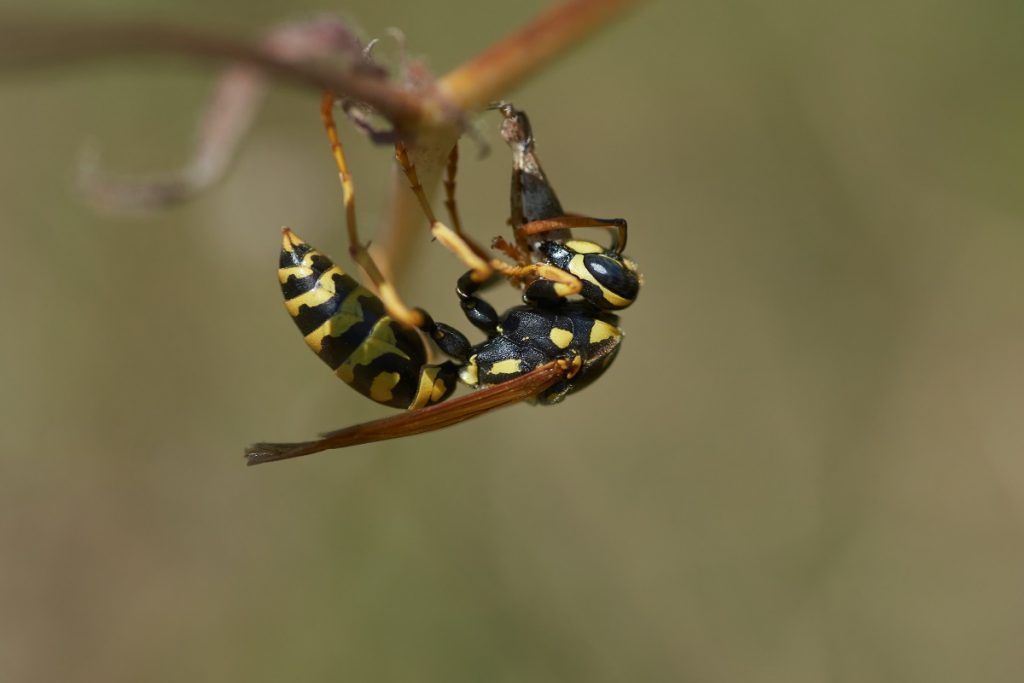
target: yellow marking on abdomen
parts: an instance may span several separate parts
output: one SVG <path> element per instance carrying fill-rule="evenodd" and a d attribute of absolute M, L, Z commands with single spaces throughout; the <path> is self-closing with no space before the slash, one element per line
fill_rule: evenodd
<path fill-rule="evenodd" d="M 447 393 L 447 387 L 443 379 L 438 379 L 437 375 L 441 372 L 442 366 L 428 366 L 423 368 L 420 375 L 420 381 L 416 396 L 408 409 L 418 409 L 438 401 Z"/>
<path fill-rule="evenodd" d="M 573 334 L 571 331 L 555 327 L 550 330 L 549 336 L 550 340 L 557 346 L 563 349 L 569 346 L 573 338 Z"/>
<path fill-rule="evenodd" d="M 521 369 L 521 359 L 515 358 L 498 361 L 489 368 L 488 373 L 493 375 L 502 374 L 511 374 L 519 372 Z"/>
<path fill-rule="evenodd" d="M 345 275 L 339 268 L 333 266 L 323 273 L 311 289 L 285 302 L 288 311 L 293 317 L 297 316 L 302 305 L 314 308 L 328 302 L 337 295 L 334 279 L 334 275 Z"/>
<path fill-rule="evenodd" d="M 620 336 L 620 330 L 616 327 L 600 320 L 594 320 L 593 326 L 590 333 L 589 339 L 589 343 L 595 344 L 609 338 Z"/>
<path fill-rule="evenodd" d="M 291 266 L 279 268 L 278 272 L 279 276 L 279 282 L 283 284 L 288 281 L 289 277 L 295 276 L 298 279 L 303 279 L 310 276 L 313 272 L 312 268 L 304 265 L 298 266 Z"/>
<path fill-rule="evenodd" d="M 405 360 L 412 360 L 409 356 L 397 346 L 397 340 L 390 325 L 393 321 L 389 316 L 383 316 L 375 324 L 367 337 L 338 368 L 335 373 L 338 377 L 347 383 L 352 384 L 354 377 L 354 368 L 359 365 L 370 365 L 376 358 L 388 354 L 393 354 Z"/>
<path fill-rule="evenodd" d="M 305 340 L 308 346 L 317 354 L 321 351 L 323 338 L 327 336 L 337 337 L 342 335 L 354 326 L 364 320 L 364 308 L 359 304 L 359 299 L 373 296 L 369 291 L 360 286 L 352 290 L 344 299 L 337 313 L 323 323 L 320 327 L 306 335 Z"/>
<path fill-rule="evenodd" d="M 442 379 L 435 380 L 433 390 L 431 394 L 431 403 L 436 402 L 440 400 L 444 397 L 448 390 L 445 381 Z"/>
<path fill-rule="evenodd" d="M 420 371 L 419 384 L 416 395 L 408 408 L 411 410 L 421 408 L 427 405 L 431 400 L 432 395 L 435 391 L 435 378 L 440 369 L 439 367 L 425 367 Z"/>
<path fill-rule="evenodd" d="M 337 377 L 347 384 L 353 385 L 355 379 L 353 366 L 342 364 L 337 369 L 335 373 Z"/>
<path fill-rule="evenodd" d="M 378 402 L 384 403 L 390 401 L 393 396 L 392 389 L 397 385 L 401 378 L 400 374 L 396 372 L 391 373 L 387 372 L 382 372 L 375 376 L 371 385 L 369 394 L 370 398 Z"/>

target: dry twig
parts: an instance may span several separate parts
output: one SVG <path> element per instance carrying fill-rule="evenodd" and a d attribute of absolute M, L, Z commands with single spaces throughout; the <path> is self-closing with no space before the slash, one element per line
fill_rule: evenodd
<path fill-rule="evenodd" d="M 397 133 L 409 141 L 407 146 L 427 192 L 435 191 L 449 151 L 463 130 L 464 116 L 498 98 L 554 58 L 641 1 L 637 0 L 565 0 L 437 81 L 432 87 L 407 88 L 361 69 L 350 61 L 339 68 L 315 52 L 276 51 L 270 42 L 246 41 L 207 31 L 149 21 L 56 23 L 45 21 L 0 20 L 0 68 L 76 64 L 89 60 L 121 58 L 128 54 L 168 55 L 253 68 L 280 82 L 332 92 L 338 96 L 366 103 L 391 122 Z M 391 184 L 390 213 L 375 240 L 393 271 L 411 250 L 402 248 L 421 226 L 422 217 L 401 173 L 395 169 Z M 226 125 L 215 120 L 210 126 Z M 224 157 L 224 148 L 215 152 Z"/>

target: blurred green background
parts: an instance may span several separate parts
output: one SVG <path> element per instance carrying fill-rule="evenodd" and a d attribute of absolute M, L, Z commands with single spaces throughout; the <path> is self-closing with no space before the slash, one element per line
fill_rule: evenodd
<path fill-rule="evenodd" d="M 518 406 L 448 431 L 252 469 L 244 468 L 240 449 L 254 440 L 294 440 L 389 413 L 343 386 L 305 349 L 281 305 L 275 274 L 280 225 L 288 224 L 329 253 L 343 254 L 339 192 L 311 92 L 275 88 L 227 179 L 189 205 L 151 217 L 98 214 L 71 189 L 80 149 L 93 140 L 108 169 L 143 172 L 183 163 L 214 72 L 164 59 L 5 73 L 0 85 L 2 268 L 0 548 L 0 681 L 1018 681 L 1024 671 L 1024 362 L 1024 230 L 1024 4 L 1017 2 L 696 2 L 648 5 L 508 95 L 531 114 L 545 166 L 568 209 L 630 219 L 630 253 L 646 274 L 646 288 L 622 320 L 628 337 L 614 368 L 596 386 L 551 410 Z M 250 35 L 280 20 L 337 10 L 375 37 L 396 25 L 436 73 L 445 72 L 525 21 L 546 3 L 353 2 L 337 7 L 304 0 L 47 1 L 49 16 L 153 16 Z M 482 240 L 504 231 L 509 159 L 489 115 L 478 122 L 494 153 L 481 162 L 464 153 L 459 195 L 467 226 Z M 462 324 L 452 289 L 460 268 L 424 237 L 402 289 L 441 319 Z M 390 154 L 346 130 L 365 234 L 383 215 Z M 39 3 L 17 0 L 7 8 L 41 11 Z"/>

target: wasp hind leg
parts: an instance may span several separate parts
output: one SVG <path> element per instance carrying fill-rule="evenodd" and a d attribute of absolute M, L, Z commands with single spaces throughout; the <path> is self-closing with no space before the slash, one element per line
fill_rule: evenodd
<path fill-rule="evenodd" d="M 462 228 L 460 216 L 455 198 L 456 178 L 458 168 L 459 154 L 458 142 L 456 141 L 449 154 L 443 184 L 445 191 L 445 205 L 454 231 L 461 237 L 465 238 Z"/>
<path fill-rule="evenodd" d="M 437 219 L 419 179 L 417 171 L 404 144 L 400 142 L 395 145 L 395 158 L 408 180 L 410 187 L 430 225 L 431 233 L 435 239 L 464 263 L 472 272 L 474 281 L 482 283 L 487 281 L 493 273 L 493 263 L 482 248 L 477 245 L 462 231 L 454 198 L 455 182 L 455 175 L 457 168 L 457 150 L 453 148 L 448 164 L 445 178 L 446 200 L 455 230 L 449 227 Z"/>
<path fill-rule="evenodd" d="M 545 233 L 568 229 L 593 228 L 613 231 L 613 240 L 611 250 L 618 254 L 622 253 L 625 247 L 627 238 L 627 222 L 623 219 L 604 219 L 593 217 L 568 214 L 555 217 L 527 222 L 514 228 L 517 239 L 524 239 Z"/>
<path fill-rule="evenodd" d="M 354 187 L 345 156 L 343 147 L 339 139 L 333 112 L 335 96 L 329 92 L 324 94 L 321 104 L 321 118 L 330 143 L 332 155 L 338 168 L 339 178 L 342 188 L 346 219 L 346 229 L 351 257 L 366 274 L 374 285 L 390 317 L 409 327 L 421 328 L 427 322 L 422 310 L 409 307 L 403 302 L 394 286 L 383 275 L 365 245 L 359 240 L 356 216 Z"/>

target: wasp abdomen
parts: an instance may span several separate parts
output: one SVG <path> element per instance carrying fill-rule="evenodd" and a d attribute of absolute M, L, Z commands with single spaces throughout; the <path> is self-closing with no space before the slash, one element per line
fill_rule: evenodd
<path fill-rule="evenodd" d="M 323 254 L 304 242 L 289 230 L 285 228 L 280 259 L 279 278 L 287 309 L 311 349 L 345 382 L 362 394 L 380 403 L 398 408 L 421 407 L 447 397 L 455 386 L 454 371 L 442 366 L 426 365 L 427 354 L 423 341 L 415 331 L 404 327 L 386 315 L 382 302 Z"/>

